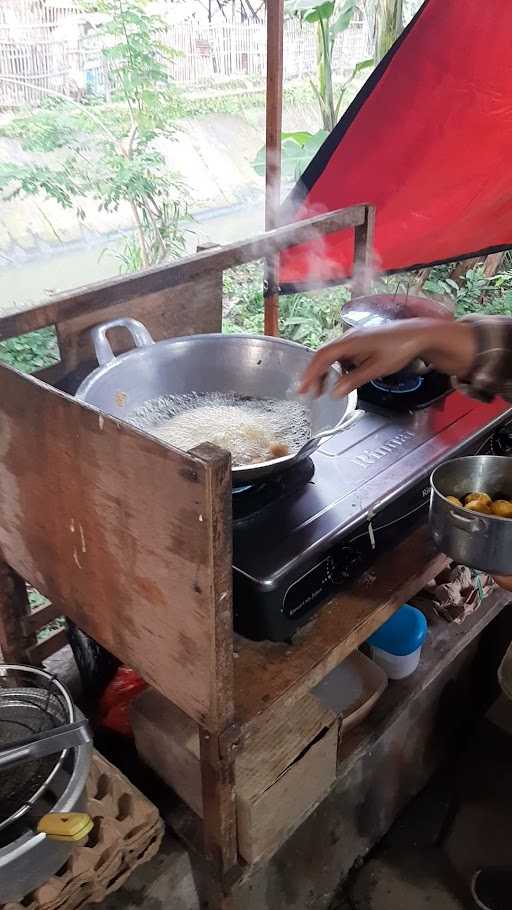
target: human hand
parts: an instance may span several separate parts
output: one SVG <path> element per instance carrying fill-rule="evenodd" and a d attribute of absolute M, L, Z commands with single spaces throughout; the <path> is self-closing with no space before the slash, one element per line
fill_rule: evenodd
<path fill-rule="evenodd" d="M 326 377 L 330 367 L 337 362 L 346 371 L 336 385 L 333 393 L 334 397 L 341 397 L 372 380 L 400 371 L 417 358 L 425 359 L 437 370 L 462 378 L 469 373 L 476 357 L 477 345 L 475 329 L 471 323 L 426 319 L 407 319 L 379 328 L 363 328 L 351 330 L 341 338 L 319 350 L 311 362 L 304 375 L 300 391 L 318 396 L 322 393 Z"/>

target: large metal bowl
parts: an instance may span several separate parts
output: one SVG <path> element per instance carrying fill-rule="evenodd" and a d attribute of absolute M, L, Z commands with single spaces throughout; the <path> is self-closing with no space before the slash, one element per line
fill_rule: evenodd
<path fill-rule="evenodd" d="M 459 458 L 444 463 L 433 472 L 431 482 L 430 527 L 437 547 L 458 563 L 495 575 L 512 575 L 512 520 L 473 512 L 456 506 L 449 502 L 447 496 L 454 496 L 462 500 L 469 492 L 485 492 L 492 497 L 501 496 L 512 499 L 512 458 L 486 455 Z"/>
<path fill-rule="evenodd" d="M 43 760 L 34 760 L 0 771 L 0 790 L 2 794 L 0 813 L 7 816 L 0 825 L 0 904 L 19 901 L 50 878 L 66 862 L 74 845 L 55 841 L 34 830 L 38 818 L 49 812 L 67 813 L 86 810 L 86 787 L 92 756 L 92 743 L 88 742 L 76 748 L 69 749 Z M 64 685 L 53 676 L 42 669 L 15 665 L 0 664 L 1 695 L 0 702 L 0 738 L 4 737 L 4 744 L 15 743 L 18 728 L 22 739 L 27 734 L 58 727 L 64 723 L 83 719 Z M 8 775 L 19 770 L 23 772 L 19 780 L 15 778 L 15 793 L 20 795 L 19 809 L 10 813 L 6 806 L 13 781 Z M 43 768 L 42 777 L 39 773 L 40 764 Z"/>
<path fill-rule="evenodd" d="M 314 353 L 301 345 L 285 340 L 263 336 L 210 334 L 173 338 L 155 343 L 146 328 L 136 320 L 125 318 L 95 327 L 91 333 L 96 355 L 100 366 L 87 377 L 75 393 L 78 398 L 113 416 L 125 419 L 135 410 L 149 400 L 172 394 L 235 393 L 240 396 L 289 400 Z M 312 454 L 326 437 L 342 431 L 359 415 L 355 412 L 357 397 L 355 392 L 340 399 L 333 399 L 327 394 L 310 403 L 312 437 L 297 453 L 256 464 L 232 468 L 234 483 L 256 480 L 288 468 Z M 137 348 L 115 358 L 107 337 L 108 330 L 120 327 L 127 328 Z M 326 389 L 332 388 L 339 378 L 339 371 L 332 367 L 327 378 Z"/>

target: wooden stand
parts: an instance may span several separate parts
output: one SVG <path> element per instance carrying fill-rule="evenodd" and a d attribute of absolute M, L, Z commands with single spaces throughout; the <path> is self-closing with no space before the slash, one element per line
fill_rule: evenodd
<path fill-rule="evenodd" d="M 121 660 L 136 670 L 197 727 L 203 843 L 212 875 L 211 906 L 228 908 L 230 887 L 241 873 L 237 828 L 242 804 L 249 818 L 259 817 L 260 793 L 246 786 L 259 762 L 275 762 L 261 777 L 263 792 L 292 765 L 297 776 L 297 759 L 337 720 L 309 712 L 311 689 L 444 565 L 443 558 L 435 555 L 422 531 L 375 567 L 375 582 L 360 581 L 350 592 L 332 597 L 293 646 L 260 644 L 232 638 L 231 471 L 229 455 L 207 445 L 184 455 L 126 424 L 102 414 L 49 385 L 49 381 L 72 393 L 81 377 L 94 368 L 89 327 L 121 315 L 141 318 L 155 338 L 221 330 L 223 269 L 270 255 L 315 236 L 345 227 L 355 229 L 355 256 L 365 262 L 370 254 L 373 213 L 368 206 L 357 206 L 165 266 L 79 291 L 25 312 L 16 312 L 0 320 L 0 339 L 52 325 L 56 326 L 62 362 L 39 377 L 28 377 L 6 367 L 0 367 L 0 645 L 5 661 L 41 661 L 49 650 L 34 650 L 38 623 L 64 614 Z M 26 581 L 52 601 L 41 617 L 28 617 Z M 319 753 L 331 768 L 327 745 L 337 751 L 337 734 L 331 733 Z M 116 353 L 126 348 L 123 335 L 112 339 Z M 286 824 L 273 828 L 272 850 Z M 250 857 L 260 851 L 250 846 L 243 849 Z M 274 730 L 271 748 L 264 735 Z"/>

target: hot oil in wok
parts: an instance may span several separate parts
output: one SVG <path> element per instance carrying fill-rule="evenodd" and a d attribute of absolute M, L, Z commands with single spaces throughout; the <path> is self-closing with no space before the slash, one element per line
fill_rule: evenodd
<path fill-rule="evenodd" d="M 203 394 L 190 393 L 183 395 L 170 395 L 147 401 L 129 416 L 131 422 L 163 441 L 185 452 L 207 441 L 231 452 L 234 467 L 258 463 L 298 452 L 311 435 L 311 419 L 309 407 L 298 401 L 248 398 L 221 393 Z"/>

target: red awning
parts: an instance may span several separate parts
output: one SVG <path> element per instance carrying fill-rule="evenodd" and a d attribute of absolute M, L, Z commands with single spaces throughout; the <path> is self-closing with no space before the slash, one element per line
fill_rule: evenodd
<path fill-rule="evenodd" d="M 506 249 L 512 246 L 512 0 L 427 0 L 388 55 L 382 61 L 317 154 L 282 209 L 283 224 L 358 203 L 369 203 L 377 206 L 376 249 L 378 265 L 385 271 L 410 269 Z M 280 283 L 284 290 L 339 282 L 351 273 L 354 246 L 350 232 L 345 231 L 281 254 Z"/>

